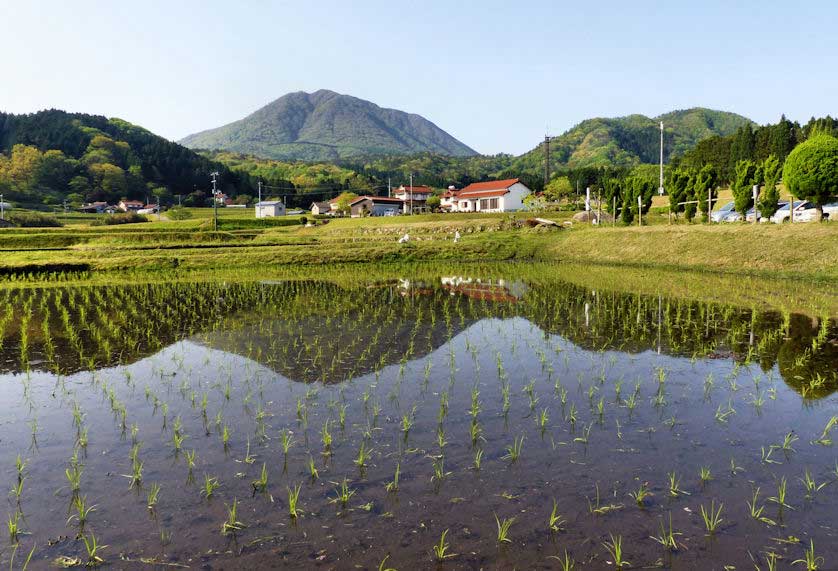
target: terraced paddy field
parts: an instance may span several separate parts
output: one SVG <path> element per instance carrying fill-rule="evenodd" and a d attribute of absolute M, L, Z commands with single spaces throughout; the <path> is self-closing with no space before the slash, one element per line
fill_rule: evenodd
<path fill-rule="evenodd" d="M 732 283 L 705 282 L 705 290 L 686 278 L 625 274 L 621 284 L 607 280 L 614 272 L 525 265 L 465 266 L 435 265 L 274 272 L 191 275 L 187 279 L 90 281 L 73 275 L 47 283 L 7 281 L 0 289 L 0 477 L 9 491 L 0 566 L 38 568 L 97 566 L 116 569 L 180 568 L 397 569 L 753 569 L 830 568 L 836 565 L 838 400 L 838 326 L 834 290 L 822 285 L 735 281 L 753 292 L 774 291 L 755 304 L 746 296 L 720 296 Z"/>

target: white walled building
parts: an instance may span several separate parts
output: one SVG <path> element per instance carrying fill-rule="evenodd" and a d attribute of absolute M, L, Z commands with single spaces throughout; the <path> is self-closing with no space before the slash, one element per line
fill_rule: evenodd
<path fill-rule="evenodd" d="M 263 201 L 257 203 L 255 207 L 255 212 L 256 218 L 261 218 L 282 216 L 286 216 L 286 206 L 280 201 Z"/>
<path fill-rule="evenodd" d="M 517 178 L 497 181 L 491 181 L 471 184 L 459 191 L 453 199 L 452 212 L 509 212 L 524 209 L 523 199 L 532 191 Z"/>

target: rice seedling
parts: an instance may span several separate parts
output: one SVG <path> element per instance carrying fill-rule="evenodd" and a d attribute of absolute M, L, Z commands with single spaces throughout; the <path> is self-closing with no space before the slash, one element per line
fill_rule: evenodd
<path fill-rule="evenodd" d="M 764 514 L 765 506 L 759 503 L 760 488 L 756 487 L 753 492 L 752 498 L 750 501 L 746 501 L 749 511 L 750 517 L 763 523 L 773 526 L 777 525 L 775 521 L 763 515 Z"/>
<path fill-rule="evenodd" d="M 191 473 L 194 468 L 196 464 L 197 458 L 197 454 L 195 450 L 189 450 L 184 453 L 184 458 L 186 459 L 188 471 Z"/>
<path fill-rule="evenodd" d="M 448 443 L 448 442 L 445 438 L 445 433 L 444 426 L 440 425 L 437 431 L 437 443 L 441 452 Z"/>
<path fill-rule="evenodd" d="M 806 491 L 806 499 L 810 500 L 815 496 L 813 495 L 823 489 L 828 483 L 828 482 L 817 483 L 812 476 L 808 468 L 804 469 L 804 477 L 799 479 L 803 484 Z"/>
<path fill-rule="evenodd" d="M 286 428 L 280 432 L 280 441 L 283 452 L 284 457 L 288 458 L 287 457 L 289 450 L 293 446 L 294 442 L 291 431 Z"/>
<path fill-rule="evenodd" d="M 702 485 L 706 485 L 709 481 L 713 480 L 711 470 L 708 466 L 701 466 L 700 469 L 700 474 L 699 474 Z"/>
<path fill-rule="evenodd" d="M 388 567 L 386 567 L 386 563 L 390 556 L 389 554 L 384 557 L 380 563 L 378 567 L 378 571 L 397 571 L 396 569 Z"/>
<path fill-rule="evenodd" d="M 234 499 L 231 505 L 226 507 L 228 513 L 227 518 L 222 524 L 221 533 L 226 536 L 235 535 L 246 527 L 243 523 L 239 521 L 237 513 L 238 505 L 237 499 Z"/>
<path fill-rule="evenodd" d="M 335 489 L 336 497 L 330 500 L 330 503 L 338 503 L 345 509 L 351 497 L 355 495 L 356 491 L 350 488 L 349 487 L 347 479 L 345 477 L 337 489 Z"/>
<path fill-rule="evenodd" d="M 317 480 L 319 476 L 319 473 L 317 468 L 313 457 L 309 455 L 308 464 L 308 468 L 310 477 L 312 481 Z"/>
<path fill-rule="evenodd" d="M 91 513 L 97 510 L 95 505 L 88 505 L 86 496 L 80 496 L 76 495 L 71 502 L 72 509 L 76 512 L 70 516 L 65 524 L 68 525 L 74 520 L 78 523 L 80 529 L 83 530 L 86 523 Z"/>
<path fill-rule="evenodd" d="M 520 457 L 522 450 L 524 440 L 524 436 L 522 435 L 515 439 L 512 444 L 506 448 L 507 454 L 502 457 L 502 459 L 507 460 L 511 463 L 517 462 Z"/>
<path fill-rule="evenodd" d="M 368 464 L 371 457 L 372 449 L 368 450 L 366 447 L 366 442 L 362 440 L 354 461 L 355 465 L 360 469 L 364 469 Z"/>
<path fill-rule="evenodd" d="M 13 514 L 8 516 L 7 523 L 7 527 L 9 538 L 11 543 L 17 543 L 21 534 L 23 533 L 20 524 L 22 513 L 17 509 Z"/>
<path fill-rule="evenodd" d="M 327 455 L 331 454 L 333 439 L 332 435 L 329 428 L 330 422 L 328 418 L 324 423 L 323 427 L 321 430 L 321 441 L 323 445 L 323 454 Z"/>
<path fill-rule="evenodd" d="M 592 427 L 592 423 L 587 424 L 582 430 L 581 436 L 575 437 L 573 442 L 580 443 L 586 445 L 588 444 Z"/>
<path fill-rule="evenodd" d="M 595 486 L 595 497 L 594 502 L 591 502 L 590 498 L 587 498 L 589 513 L 596 515 L 604 515 L 623 508 L 623 504 L 602 504 L 598 482 Z"/>
<path fill-rule="evenodd" d="M 791 445 L 800 438 L 792 432 L 788 432 L 784 437 L 783 443 L 779 446 L 783 451 L 788 452 L 794 452 L 795 450 Z"/>
<path fill-rule="evenodd" d="M 440 455 L 432 458 L 433 474 L 431 478 L 431 482 L 439 483 L 449 475 L 452 473 L 444 471 L 444 456 Z"/>
<path fill-rule="evenodd" d="M 396 493 L 399 488 L 400 464 L 401 463 L 397 462 L 396 466 L 393 480 L 385 485 L 385 488 L 388 493 Z"/>
<path fill-rule="evenodd" d="M 201 487 L 200 493 L 204 498 L 209 499 L 212 497 L 216 489 L 220 488 L 220 483 L 216 477 L 211 477 L 205 473 L 203 483 Z"/>
<path fill-rule="evenodd" d="M 33 556 L 37 545 L 34 544 L 27 557 L 23 562 L 21 567 L 21 571 L 26 571 L 30 562 L 31 562 Z M 14 564 L 18 549 L 20 547 L 18 543 L 16 543 L 13 548 L 11 557 L 10 558 L 9 567 L 10 571 L 14 568 Z"/>
<path fill-rule="evenodd" d="M 621 570 L 625 567 L 631 565 L 631 563 L 623 559 L 622 538 L 620 535 L 615 536 L 610 534 L 610 541 L 603 543 L 604 546 L 613 560 L 613 564 L 615 569 Z"/>
<path fill-rule="evenodd" d="M 447 559 L 455 557 L 455 554 L 447 553 L 451 546 L 447 543 L 446 539 L 449 529 L 442 532 L 439 542 L 433 546 L 434 558 L 436 562 L 441 563 Z"/>
<path fill-rule="evenodd" d="M 647 482 L 644 482 L 636 491 L 628 493 L 635 501 L 639 507 L 644 507 L 646 498 L 654 495 L 649 491 Z"/>
<path fill-rule="evenodd" d="M 835 415 L 830 418 L 821 434 L 820 438 L 815 441 L 816 443 L 827 446 L 831 446 L 833 442 L 831 438 L 831 433 L 834 428 L 838 425 L 838 415 Z"/>
<path fill-rule="evenodd" d="M 707 533 L 711 535 L 715 534 L 724 519 L 720 517 L 723 509 L 723 504 L 719 505 L 717 510 L 715 506 L 715 500 L 712 500 L 709 508 L 707 510 L 704 505 L 700 505 L 700 514 L 704 523 Z"/>
<path fill-rule="evenodd" d="M 69 485 L 71 493 L 76 494 L 80 491 L 80 484 L 83 470 L 77 463 L 73 463 L 71 466 L 65 469 L 65 475 Z"/>
<path fill-rule="evenodd" d="M 573 571 L 576 567 L 576 562 L 569 554 L 566 549 L 562 557 L 554 556 L 549 556 L 548 559 L 554 559 L 558 561 L 561 571 Z"/>
<path fill-rule="evenodd" d="M 804 557 L 796 560 L 792 561 L 792 565 L 804 565 L 807 571 L 818 571 L 825 562 L 824 558 L 816 555 L 815 553 L 813 540 L 811 538 L 809 547 L 804 549 Z"/>
<path fill-rule="evenodd" d="M 107 548 L 107 545 L 99 545 L 98 540 L 92 532 L 89 538 L 85 535 L 81 536 L 87 555 L 87 560 L 84 566 L 91 567 L 96 567 L 102 565 L 106 561 L 101 557 L 100 552 Z"/>
<path fill-rule="evenodd" d="M 563 529 L 566 522 L 563 518 L 558 512 L 558 506 L 557 501 L 553 498 L 553 505 L 552 510 L 548 519 L 548 529 L 553 533 L 557 533 Z"/>
<path fill-rule="evenodd" d="M 786 503 L 787 487 L 787 481 L 785 477 L 782 477 L 779 482 L 777 491 L 777 495 L 767 498 L 767 500 L 776 504 L 780 507 L 784 507 L 793 510 L 794 508 Z"/>
<path fill-rule="evenodd" d="M 679 547 L 675 536 L 683 535 L 678 532 L 674 532 L 672 522 L 672 515 L 670 511 L 668 514 L 668 528 L 664 527 L 663 519 L 659 520 L 660 531 L 659 535 L 650 537 L 652 539 L 663 546 L 668 551 L 677 551 Z"/>
<path fill-rule="evenodd" d="M 667 474 L 667 478 L 669 483 L 669 493 L 670 497 L 676 498 L 682 495 L 690 495 L 689 493 L 683 490 L 680 486 L 681 479 L 677 476 L 674 471 Z"/>
<path fill-rule="evenodd" d="M 161 489 L 158 483 L 152 483 L 147 492 L 147 508 L 150 510 L 154 510 L 158 504 L 160 491 Z"/>
<path fill-rule="evenodd" d="M 476 471 L 480 471 L 481 466 L 482 462 L 482 458 L 484 453 L 483 449 L 476 449 L 474 455 L 473 462 L 473 466 Z"/>
<path fill-rule="evenodd" d="M 259 478 L 251 482 L 252 487 L 254 492 L 264 492 L 267 490 L 268 482 L 268 475 L 267 470 L 266 463 L 264 463 L 261 469 Z"/>
<path fill-rule="evenodd" d="M 289 487 L 288 490 L 289 515 L 292 519 L 296 519 L 300 514 L 298 509 L 298 505 L 299 497 L 301 489 L 301 484 L 297 484 L 293 489 Z"/>
<path fill-rule="evenodd" d="M 493 514 L 496 520 L 497 530 L 497 540 L 498 544 L 511 543 L 511 540 L 508 535 L 510 529 L 516 518 L 515 517 L 509 518 L 505 518 L 502 520 L 498 518 L 497 514 Z"/>

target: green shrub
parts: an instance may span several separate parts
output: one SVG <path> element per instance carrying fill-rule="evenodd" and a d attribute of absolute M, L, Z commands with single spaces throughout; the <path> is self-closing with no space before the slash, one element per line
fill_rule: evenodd
<path fill-rule="evenodd" d="M 113 225 L 148 222 L 148 218 L 146 216 L 138 214 L 134 212 L 128 212 L 121 214 L 115 214 L 95 221 L 91 224 L 92 226 Z"/>
<path fill-rule="evenodd" d="M 35 212 L 13 212 L 6 215 L 6 219 L 15 225 L 21 227 L 62 227 L 63 225 L 58 219 L 51 215 Z"/>
<path fill-rule="evenodd" d="M 166 212 L 166 216 L 171 220 L 185 220 L 193 218 L 192 213 L 186 209 L 182 207 L 173 207 Z"/>

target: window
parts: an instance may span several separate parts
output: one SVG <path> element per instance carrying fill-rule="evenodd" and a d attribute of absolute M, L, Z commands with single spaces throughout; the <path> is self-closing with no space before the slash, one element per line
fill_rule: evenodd
<path fill-rule="evenodd" d="M 480 199 L 480 210 L 497 210 L 499 207 L 497 198 L 490 199 Z"/>

